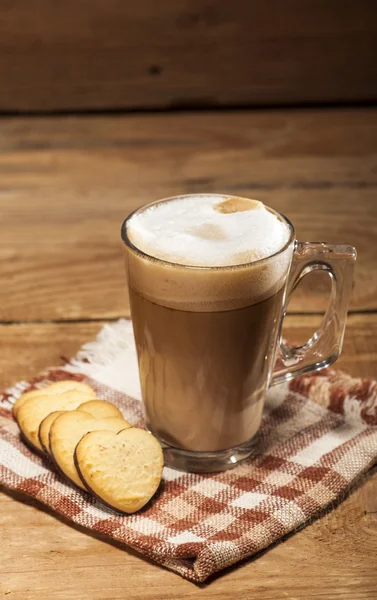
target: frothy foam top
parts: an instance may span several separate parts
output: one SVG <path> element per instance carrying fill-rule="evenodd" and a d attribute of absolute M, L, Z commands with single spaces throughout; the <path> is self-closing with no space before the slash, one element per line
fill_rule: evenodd
<path fill-rule="evenodd" d="M 269 212 L 261 202 L 242 198 L 216 195 L 196 195 L 183 197 L 156 204 L 134 215 L 128 223 L 127 233 L 132 243 L 139 249 L 149 255 L 170 262 L 191 266 L 228 266 L 248 263 L 271 256 L 280 250 L 288 241 L 290 233 L 285 223 Z"/>

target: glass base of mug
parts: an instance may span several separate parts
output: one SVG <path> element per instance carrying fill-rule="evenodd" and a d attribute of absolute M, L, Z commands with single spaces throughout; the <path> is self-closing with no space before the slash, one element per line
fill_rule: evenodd
<path fill-rule="evenodd" d="M 241 445 L 225 450 L 210 452 L 197 452 L 180 449 L 172 446 L 161 440 L 159 440 L 163 449 L 165 466 L 178 470 L 187 472 L 202 473 L 221 472 L 235 467 L 241 462 L 258 453 L 259 434 L 257 433 L 249 440 Z"/>

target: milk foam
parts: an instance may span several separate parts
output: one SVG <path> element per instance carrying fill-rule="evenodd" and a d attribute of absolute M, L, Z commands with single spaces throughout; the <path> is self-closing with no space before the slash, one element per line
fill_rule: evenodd
<path fill-rule="evenodd" d="M 280 250 L 288 241 L 290 232 L 286 224 L 268 211 L 262 203 L 258 201 L 219 195 L 196 195 L 183 197 L 156 204 L 134 215 L 128 223 L 127 233 L 132 243 L 139 249 L 149 255 L 169 262 L 192 266 L 226 266 L 246 264 L 271 256 Z"/>
<path fill-rule="evenodd" d="M 129 287 L 148 300 L 169 308 L 198 312 L 214 312 L 239 309 L 263 301 L 279 291 L 284 285 L 288 275 L 294 247 L 293 237 L 289 245 L 290 230 L 287 224 L 258 201 L 220 195 L 195 195 L 176 198 L 150 206 L 137 212 L 125 222 L 125 227 L 122 231 L 125 247 Z M 145 254 L 132 250 L 127 240 Z M 160 262 L 149 257 L 161 258 Z M 268 256 L 268 260 L 257 261 Z"/>

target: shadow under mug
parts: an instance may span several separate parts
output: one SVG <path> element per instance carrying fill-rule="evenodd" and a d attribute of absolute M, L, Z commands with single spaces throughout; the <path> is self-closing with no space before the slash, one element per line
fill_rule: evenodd
<path fill-rule="evenodd" d="M 158 438 L 164 450 L 165 464 L 173 468 L 195 472 L 213 472 L 231 468 L 255 452 L 266 393 L 269 387 L 331 365 L 338 357 L 341 350 L 351 289 L 356 252 L 352 246 L 296 241 L 294 227 L 286 217 L 267 207 L 274 216 L 285 224 L 289 231 L 289 240 L 279 251 L 269 257 L 246 264 L 220 267 L 191 266 L 165 261 L 147 254 L 133 244 L 129 234 L 129 223 L 134 216 L 161 202 L 177 201 L 185 195 L 158 201 L 138 209 L 125 220 L 122 227 L 131 310 L 137 352 L 146 428 Z M 286 347 L 281 338 L 282 324 L 291 295 L 304 276 L 318 270 L 324 271 L 331 280 L 330 299 L 321 326 L 305 344 L 299 347 Z M 218 195 L 220 202 L 226 196 Z"/>

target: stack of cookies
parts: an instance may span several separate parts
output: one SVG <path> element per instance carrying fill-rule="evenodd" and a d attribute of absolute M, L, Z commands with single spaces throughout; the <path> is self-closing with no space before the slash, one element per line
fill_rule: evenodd
<path fill-rule="evenodd" d="M 26 443 L 36 452 L 42 453 L 51 459 L 59 472 L 75 485 L 93 494 L 110 507 L 125 513 L 133 513 L 141 509 L 154 495 L 161 481 L 163 465 L 163 454 L 159 442 L 150 434 L 144 430 L 131 426 L 123 417 L 119 409 L 110 402 L 98 399 L 93 389 L 87 385 L 73 380 L 56 382 L 44 390 L 34 390 L 26 393 L 17 400 L 13 408 L 13 413 Z"/>

